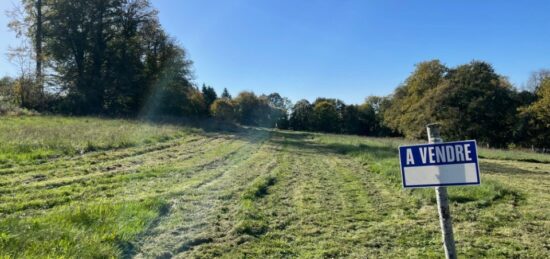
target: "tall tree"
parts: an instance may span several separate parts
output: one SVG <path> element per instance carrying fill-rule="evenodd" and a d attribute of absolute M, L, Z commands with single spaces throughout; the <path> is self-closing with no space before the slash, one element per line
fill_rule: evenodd
<path fill-rule="evenodd" d="M 550 146 L 550 76 L 542 78 L 539 84 L 535 88 L 536 100 L 530 105 L 520 108 L 521 116 L 522 118 L 526 118 L 528 122 L 528 126 L 526 129 L 530 144 L 534 146 L 549 148 Z"/>
<path fill-rule="evenodd" d="M 307 100 L 303 99 L 295 103 L 292 109 L 292 112 L 290 118 L 290 128 L 294 130 L 312 130 L 311 122 L 313 118 L 313 106 Z"/>
<path fill-rule="evenodd" d="M 432 100 L 430 109 L 437 120 L 442 123 L 442 131 L 448 139 L 472 138 L 494 146 L 506 146 L 512 139 L 511 129 L 516 117 L 517 104 L 514 100 L 514 92 L 510 83 L 503 77 L 497 74 L 489 63 L 478 61 L 472 61 L 471 63 L 459 66 L 450 70 L 446 76 L 445 81 L 431 96 L 427 96 L 428 100 Z"/>
<path fill-rule="evenodd" d="M 43 73 L 42 69 L 43 57 L 42 49 L 43 33 L 43 27 L 42 4 L 42 0 L 36 0 L 35 8 L 36 10 L 36 31 L 35 40 L 36 62 L 36 79 L 42 92 L 44 91 L 43 86 Z"/>
<path fill-rule="evenodd" d="M 259 109 L 261 104 L 259 98 L 252 92 L 245 91 L 240 93 L 235 99 L 236 110 L 237 116 L 239 122 L 245 125 L 252 125 L 256 126 L 260 124 L 260 116 L 262 112 Z"/>
<path fill-rule="evenodd" d="M 292 107 L 292 103 L 289 98 L 283 97 L 278 93 L 275 92 L 270 94 L 266 96 L 265 97 L 271 106 L 282 110 L 289 111 Z"/>
<path fill-rule="evenodd" d="M 231 100 L 232 98 L 232 97 L 228 91 L 227 88 L 224 88 L 223 92 L 222 93 L 221 98 Z"/>
<path fill-rule="evenodd" d="M 384 112 L 384 120 L 387 125 L 410 138 L 422 138 L 425 134 L 424 126 L 430 122 L 440 122 L 442 126 L 442 135 L 448 139 L 474 138 L 482 142 L 495 146 L 505 146 L 513 137 L 512 130 L 516 117 L 517 103 L 514 98 L 515 92 L 511 85 L 506 79 L 495 72 L 491 65 L 485 62 L 476 61 L 450 69 L 446 68 L 437 61 L 419 63 L 414 73 L 406 80 L 404 84 L 395 90 L 390 106 Z"/>
<path fill-rule="evenodd" d="M 282 96 L 278 93 L 272 93 L 264 97 L 271 108 L 271 120 L 275 121 L 275 126 L 280 129 L 288 129 L 289 125 L 289 114 L 292 107 L 292 102 L 287 98 Z"/>
<path fill-rule="evenodd" d="M 397 134 L 391 129 L 387 127 L 384 123 L 384 115 L 391 103 L 390 99 L 386 97 L 370 96 L 366 98 L 364 103 L 359 106 L 360 117 L 362 128 L 362 134 L 370 135 L 375 136 L 396 136 Z"/>
<path fill-rule="evenodd" d="M 222 98 L 214 101 L 210 108 L 210 112 L 214 118 L 215 118 L 226 121 L 234 121 L 236 117 L 235 107 L 232 101 L 224 98 Z"/>
<path fill-rule="evenodd" d="M 364 130 L 364 126 L 361 122 L 359 106 L 355 105 L 347 105 L 344 109 L 342 115 L 342 120 L 341 125 L 340 132 L 348 134 L 362 134 Z"/>
<path fill-rule="evenodd" d="M 203 97 L 204 97 L 205 103 L 207 107 L 210 107 L 215 100 L 217 99 L 217 95 L 214 88 L 210 86 L 203 84 L 201 89 Z"/>
<path fill-rule="evenodd" d="M 190 64 L 185 57 L 185 51 L 174 44 L 169 44 L 163 51 L 161 59 L 161 68 L 157 79 L 153 84 L 151 91 L 151 95 L 148 99 L 145 109 L 149 115 L 153 115 L 164 114 L 176 116 L 189 115 L 196 115 L 194 111 L 198 110 L 193 108 L 193 104 L 190 100 L 197 90 L 193 87 L 187 78 Z"/>
<path fill-rule="evenodd" d="M 316 131 L 336 133 L 340 131 L 341 117 L 336 102 L 320 98 L 314 103 L 313 112 L 313 121 L 312 123 Z"/>
<path fill-rule="evenodd" d="M 61 87 L 65 110 L 80 114 L 97 114 L 134 115 L 147 108 L 154 107 L 155 100 L 168 89 L 181 88 L 173 98 L 181 98 L 178 102 L 180 112 L 190 112 L 195 110 L 192 103 L 185 100 L 198 100 L 194 92 L 189 90 L 191 86 L 191 63 L 186 57 L 185 51 L 166 35 L 158 20 L 157 13 L 148 0 L 99 0 L 95 1 L 79 0 L 23 0 L 24 18 L 9 24 L 13 27 L 26 28 L 18 32 L 34 42 L 37 81 L 42 83 L 43 71 L 46 69 L 54 74 L 55 84 Z M 48 56 L 48 62 L 44 62 L 44 56 Z"/>
<path fill-rule="evenodd" d="M 430 102 L 426 97 L 428 94 L 439 86 L 443 80 L 447 70 L 445 66 L 441 64 L 439 60 L 433 60 L 426 62 L 422 62 L 416 65 L 415 71 L 405 80 L 404 84 L 398 87 L 393 94 L 391 104 L 384 113 L 384 121 L 386 125 L 402 134 L 408 138 L 421 138 L 425 136 L 425 125 L 434 121 L 433 114 L 429 107 Z"/>
<path fill-rule="evenodd" d="M 20 70 L 15 86 L 16 92 L 18 96 L 19 102 L 22 107 L 35 109 L 41 107 L 41 102 L 43 98 L 41 98 L 42 89 L 37 82 L 37 74 L 41 73 L 41 69 L 37 69 L 36 56 L 37 27 L 40 27 L 36 21 L 37 14 L 36 10 L 37 4 L 36 0 L 23 0 L 21 5 L 17 5 L 6 13 L 10 19 L 8 26 L 15 34 L 20 41 L 18 46 L 9 48 L 8 55 L 9 60 L 17 65 Z M 38 5 L 42 7 L 42 2 Z"/>

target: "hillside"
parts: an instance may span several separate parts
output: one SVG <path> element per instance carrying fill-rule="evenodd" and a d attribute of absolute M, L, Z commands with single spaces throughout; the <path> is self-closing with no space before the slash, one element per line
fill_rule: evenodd
<path fill-rule="evenodd" d="M 0 257 L 97 257 L 178 258 L 223 256 L 227 258 L 246 257 L 260 258 L 275 257 L 331 258 L 336 257 L 441 257 L 443 252 L 433 189 L 402 190 L 396 147 L 404 140 L 270 130 L 261 128 L 230 128 L 222 131 L 211 125 L 185 126 L 174 123 L 155 124 L 137 121 L 84 118 L 45 117 L 0 117 Z M 481 186 L 449 188 L 458 253 L 464 257 L 546 257 L 550 251 L 550 155 L 516 151 L 481 150 Z"/>

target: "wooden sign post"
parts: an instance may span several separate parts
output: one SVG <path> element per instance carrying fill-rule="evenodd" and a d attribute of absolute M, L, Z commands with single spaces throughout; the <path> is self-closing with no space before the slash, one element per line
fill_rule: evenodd
<path fill-rule="evenodd" d="M 480 185 L 480 174 L 479 169 L 477 144 L 475 140 L 467 140 L 448 142 L 444 142 L 441 138 L 438 124 L 430 124 L 426 126 L 429 143 L 410 145 L 404 145 L 399 147 L 399 155 L 402 178 L 404 188 L 435 188 L 439 216 L 445 254 L 447 259 L 453 259 L 457 258 L 455 247 L 447 190 L 447 186 Z"/>
<path fill-rule="evenodd" d="M 447 259 L 456 259 L 457 257 L 455 246 L 452 223 L 447 192 L 447 188 L 443 186 L 444 187 L 435 187 L 436 196 L 438 208 L 439 216 L 443 242 L 445 253 Z M 427 124 L 427 132 L 429 143 L 439 143 L 443 142 L 440 136 L 439 124 Z"/>

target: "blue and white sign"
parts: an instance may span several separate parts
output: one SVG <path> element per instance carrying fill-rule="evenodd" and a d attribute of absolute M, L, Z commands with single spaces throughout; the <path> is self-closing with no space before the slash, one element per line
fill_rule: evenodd
<path fill-rule="evenodd" d="M 405 188 L 463 185 L 479 185 L 480 182 L 477 147 L 475 140 L 464 141 L 401 146 L 399 147 L 399 151 L 403 184 Z"/>

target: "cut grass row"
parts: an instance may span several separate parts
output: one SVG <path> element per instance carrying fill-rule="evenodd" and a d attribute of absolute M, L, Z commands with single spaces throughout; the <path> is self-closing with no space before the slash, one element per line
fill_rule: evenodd
<path fill-rule="evenodd" d="M 136 201 L 114 202 L 110 200 L 106 200 L 89 203 L 74 203 L 68 206 L 58 207 L 41 215 L 30 217 L 10 217 L 0 220 L 0 257 L 15 258 L 42 258 L 53 257 L 98 258 L 122 257 L 126 251 L 132 249 L 132 244 L 138 236 L 154 220 L 164 213 L 168 204 L 163 199 L 145 199 Z"/>
<path fill-rule="evenodd" d="M 539 160 L 535 163 L 525 162 L 524 157 L 534 157 L 529 153 L 516 157 L 516 151 L 500 151 L 508 156 L 502 160 L 494 159 L 482 159 L 480 167 L 482 174 L 481 185 L 473 187 L 452 187 L 449 191 L 459 249 L 459 254 L 469 257 L 514 257 L 518 256 L 535 257 L 543 257 L 550 252 L 548 240 L 550 229 L 550 202 L 547 191 L 550 186 L 550 163 L 540 163 L 547 160 L 550 156 L 542 154 L 536 154 Z M 399 162 L 395 154 L 397 145 L 388 145 L 387 140 L 381 139 L 358 138 L 346 136 L 320 135 L 316 140 L 336 148 L 337 152 L 351 157 L 365 165 L 369 171 L 381 176 L 390 191 L 404 193 L 411 198 L 408 206 L 420 210 L 430 206 L 434 211 L 435 197 L 433 189 L 416 189 L 408 191 L 401 191 L 401 181 L 399 173 Z M 500 157 L 498 153 L 490 157 Z"/>
<path fill-rule="evenodd" d="M 395 218 L 390 217 L 400 200 L 386 193 L 384 185 L 375 182 L 366 172 L 362 165 L 337 154 L 327 152 L 320 143 L 292 143 L 290 134 L 285 140 L 273 139 L 275 143 L 285 146 L 278 155 L 278 166 L 274 168 L 277 178 L 275 184 L 269 187 L 266 195 L 256 196 L 251 206 L 262 215 L 252 220 L 242 216 L 241 220 L 248 220 L 260 225 L 268 225 L 264 234 L 248 233 L 252 239 L 233 249 L 224 256 L 232 258 L 244 255 L 254 258 L 280 257 L 320 258 L 382 256 L 399 247 L 393 238 L 399 231 L 393 232 L 382 225 Z M 301 144 L 316 148 L 318 152 L 311 152 Z M 433 242 L 429 238 L 426 242 Z"/>
<path fill-rule="evenodd" d="M 334 147 L 337 153 L 348 155 L 353 157 L 364 164 L 368 166 L 368 171 L 383 175 L 385 180 L 396 189 L 402 188 L 398 157 L 396 155 L 398 145 L 392 145 L 381 139 L 356 138 L 345 136 L 335 136 L 325 135 L 319 137 L 319 142 L 324 143 L 330 147 Z M 520 194 L 515 190 L 505 187 L 501 183 L 488 179 L 483 181 L 483 184 L 474 188 L 470 187 L 456 187 L 450 188 L 450 199 L 456 202 L 475 202 L 480 206 L 488 206 L 493 202 L 504 198 L 521 199 Z M 418 196 L 420 200 L 428 201 L 433 204 L 435 200 L 432 189 L 421 188 L 408 191 L 413 195 Z"/>
<path fill-rule="evenodd" d="M 0 144 L 0 167 L 6 167 L 22 163 L 38 163 L 50 158 L 65 155 L 73 155 L 93 151 L 123 148 L 152 143 L 164 141 L 186 134 L 186 128 L 178 127 L 170 124 L 160 125 L 154 125 L 150 123 L 130 120 L 119 120 L 92 118 L 73 118 L 53 116 L 35 117 L 11 117 L 0 117 Z"/>
<path fill-rule="evenodd" d="M 13 161 L 15 165 L 0 171 L 0 214 L 0 256 L 17 257 L 115 257 L 126 256 L 135 252 L 136 239 L 168 210 L 170 199 L 186 189 L 194 189 L 218 177 L 221 172 L 214 170 L 225 164 L 230 164 L 236 156 L 245 156 L 256 148 L 251 143 L 265 137 L 243 133 L 243 135 L 207 133 L 199 134 L 199 130 L 182 127 L 169 138 L 125 148 L 118 147 L 114 149 L 59 157 L 34 166 L 22 160 Z M 13 130 L 27 126 L 17 123 L 11 125 Z M 72 135 L 77 143 L 81 135 Z M 110 133 L 118 134 L 117 130 L 111 128 Z M 60 124 L 57 130 L 66 130 Z M 126 121 L 114 121 L 121 125 Z M 150 148 L 159 145 L 163 148 Z M 30 140 L 20 139 L 23 143 Z M 36 122 L 42 122 L 39 117 Z"/>
<path fill-rule="evenodd" d="M 117 170 L 104 170 L 101 166 L 96 169 L 90 169 L 89 167 L 77 168 L 75 172 L 58 168 L 66 173 L 49 180 L 45 180 L 30 184 L 9 186 L 1 188 L 3 194 L 1 198 L 0 213 L 9 213 L 29 209 L 44 209 L 77 200 L 92 200 L 96 198 L 120 197 L 128 199 L 144 198 L 151 194 L 156 195 L 168 192 L 171 186 L 180 183 L 186 185 L 193 182 L 197 169 L 229 158 L 235 149 L 246 144 L 245 142 L 233 142 L 223 141 L 217 145 L 215 141 L 209 145 L 198 145 L 198 151 L 188 150 L 189 154 L 196 154 L 185 158 L 177 156 L 169 160 L 157 160 L 153 155 L 152 164 L 145 162 L 137 166 L 131 163 L 126 164 L 118 160 L 118 166 L 112 167 Z"/>
<path fill-rule="evenodd" d="M 250 184 L 257 182 L 256 178 L 269 173 L 275 165 L 270 146 L 264 144 L 266 138 L 265 133 L 258 133 L 265 136 L 250 144 L 250 148 L 236 157 L 226 164 L 213 169 L 219 175 L 207 184 L 203 184 L 197 188 L 190 188 L 183 191 L 170 200 L 172 210 L 164 217 L 158 223 L 140 243 L 142 243 L 138 250 L 138 257 L 148 258 L 162 256 L 166 257 L 175 256 L 182 258 L 194 257 L 189 254 L 207 258 L 226 254 L 226 246 L 241 242 L 237 233 L 239 222 L 234 216 L 241 212 L 238 202 Z M 211 245 L 211 249 L 202 249 Z"/>

